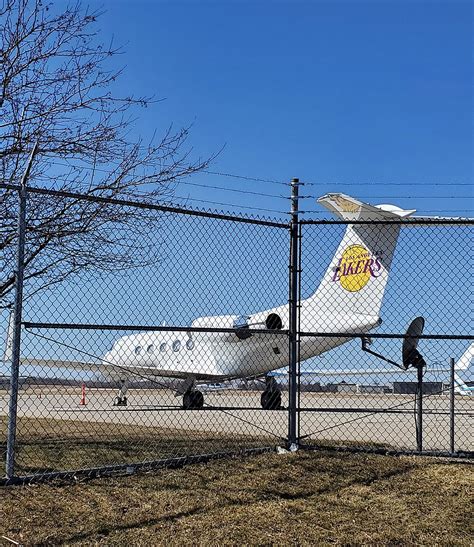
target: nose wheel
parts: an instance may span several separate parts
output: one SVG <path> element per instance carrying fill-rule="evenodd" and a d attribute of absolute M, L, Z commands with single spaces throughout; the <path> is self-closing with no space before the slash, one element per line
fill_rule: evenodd
<path fill-rule="evenodd" d="M 118 393 L 114 401 L 113 406 L 127 406 L 127 397 L 128 385 L 128 381 L 127 379 L 123 379 L 120 381 L 120 385 Z"/>
<path fill-rule="evenodd" d="M 204 404 L 204 397 L 202 393 L 198 390 L 192 390 L 186 392 L 183 396 L 183 409 L 187 410 L 196 409 L 201 409 Z"/>

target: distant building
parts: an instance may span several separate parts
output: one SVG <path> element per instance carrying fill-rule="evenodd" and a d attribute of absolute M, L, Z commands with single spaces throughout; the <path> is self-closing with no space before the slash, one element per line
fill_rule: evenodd
<path fill-rule="evenodd" d="M 357 384 L 353 383 L 348 383 L 344 381 L 343 381 L 338 384 L 337 385 L 337 392 L 340 393 L 357 393 Z"/>
<path fill-rule="evenodd" d="M 418 384 L 417 382 L 393 382 L 393 394 L 414 394 L 417 392 Z M 443 394 L 443 382 L 423 382 L 423 394 Z"/>
<path fill-rule="evenodd" d="M 376 384 L 359 384 L 358 387 L 358 393 L 364 394 L 368 393 L 377 394 L 381 394 L 386 393 L 386 390 L 387 386 Z M 391 389 L 388 391 L 391 392 Z"/>
<path fill-rule="evenodd" d="M 312 381 L 314 382 L 302 384 L 301 386 L 301 390 L 307 392 L 319 392 L 323 391 L 322 387 L 320 383 L 321 382 L 316 382 Z"/>

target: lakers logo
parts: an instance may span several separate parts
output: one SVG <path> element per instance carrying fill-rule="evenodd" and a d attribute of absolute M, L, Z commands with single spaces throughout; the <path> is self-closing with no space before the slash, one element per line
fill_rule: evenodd
<path fill-rule="evenodd" d="M 334 273 L 333 282 L 339 281 L 342 287 L 346 290 L 352 292 L 356 292 L 364 288 L 372 277 L 378 277 L 382 271 L 382 265 L 379 257 L 372 256 L 370 252 L 364 247 L 360 245 L 352 245 L 345 249 Z"/>

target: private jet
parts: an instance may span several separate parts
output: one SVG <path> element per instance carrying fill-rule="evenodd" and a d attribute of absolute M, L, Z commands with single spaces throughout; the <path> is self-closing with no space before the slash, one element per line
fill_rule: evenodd
<path fill-rule="evenodd" d="M 101 359 L 94 363 L 42 361 L 22 359 L 22 363 L 67 367 L 89 371 L 94 369 L 120 386 L 114 405 L 126 407 L 128 384 L 132 377 L 181 379 L 181 386 L 177 394 L 182 397 L 183 409 L 198 409 L 204 406 L 204 395 L 198 388 L 199 384 L 219 383 L 230 379 L 266 376 L 268 372 L 288 366 L 288 345 L 289 303 L 246 316 L 226 315 L 201 317 L 194 320 L 189 331 L 155 330 L 120 337 Z M 310 297 L 300 301 L 299 318 L 301 332 L 341 333 L 341 337 L 306 336 L 301 338 L 299 350 L 301 361 L 315 357 L 347 342 L 352 339 L 346 335 L 367 333 L 381 324 L 380 310 L 400 229 L 400 223 L 373 223 L 348 225 L 318 287 Z M 342 193 L 329 193 L 317 201 L 342 221 L 394 221 L 411 217 L 416 210 L 405 210 L 392 205 L 369 205 Z M 281 408 L 281 393 L 274 378 L 267 376 L 260 403 L 263 409 L 271 410 Z M 215 332 L 219 329 L 228 329 L 224 332 Z M 198 332 L 191 329 L 205 329 Z"/>

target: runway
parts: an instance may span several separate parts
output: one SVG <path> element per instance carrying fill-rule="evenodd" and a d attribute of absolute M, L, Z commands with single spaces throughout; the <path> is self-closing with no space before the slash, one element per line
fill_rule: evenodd
<path fill-rule="evenodd" d="M 112 407 L 116 391 L 111 389 L 86 389 L 86 405 L 81 405 L 81 387 L 32 386 L 20 391 L 18 402 L 18 417 L 43 418 L 65 421 L 89 422 L 91 438 L 101 423 L 144 426 L 154 428 L 230 435 L 245 435 L 278 441 L 287 437 L 288 411 L 284 408 L 274 411 L 265 411 L 260 408 L 260 393 L 253 391 L 211 391 L 205 393 L 205 407 L 201 410 L 181 410 L 181 401 L 171 390 L 130 389 L 128 395 L 128 407 Z M 300 395 L 300 435 L 307 442 L 355 442 L 365 444 L 379 444 L 398 449 L 416 449 L 416 432 L 413 395 L 373 394 L 304 393 Z M 449 395 L 424 396 L 423 447 L 428 450 L 449 450 L 450 436 Z M 455 401 L 456 408 L 455 425 L 455 450 L 474 451 L 474 397 L 457 397 Z M 0 415 L 6 416 L 8 412 L 8 394 L 3 390 L 0 394 Z M 287 393 L 283 392 L 282 407 L 288 407 Z"/>

